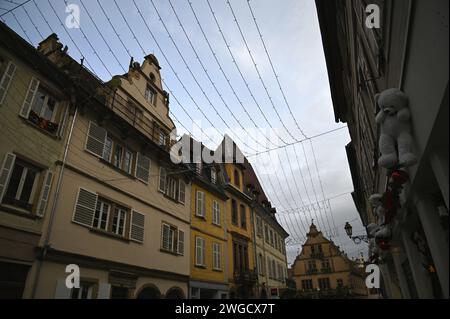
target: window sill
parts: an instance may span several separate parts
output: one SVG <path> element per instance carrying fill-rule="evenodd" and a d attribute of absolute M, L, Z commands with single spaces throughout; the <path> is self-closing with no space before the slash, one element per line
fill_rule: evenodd
<path fill-rule="evenodd" d="M 161 248 L 160 247 L 160 251 L 164 253 L 170 254 L 176 256 L 183 256 L 183 255 L 173 251 L 168 250 Z"/>
<path fill-rule="evenodd" d="M 135 176 L 117 167 L 108 161 L 102 158 L 99 158 L 99 161 L 104 164 L 113 169 L 119 173 L 131 179 L 138 179 Z"/>
<path fill-rule="evenodd" d="M 0 204 L 0 209 L 8 213 L 11 213 L 23 217 L 35 220 L 37 219 L 41 219 L 41 217 L 29 211 L 23 209 L 8 205 L 4 204 Z"/>
<path fill-rule="evenodd" d="M 36 129 L 43 134 L 44 134 L 56 140 L 59 139 L 60 139 L 57 134 L 58 133 L 51 133 L 35 124 L 28 119 L 23 117 L 19 116 L 24 122 L 26 124 Z"/>
<path fill-rule="evenodd" d="M 119 240 L 125 242 L 129 243 L 130 241 L 128 238 L 112 233 L 99 229 L 94 228 L 90 228 L 90 232 L 91 232 L 108 237 Z"/>
<path fill-rule="evenodd" d="M 196 263 L 195 267 L 203 269 L 207 269 L 206 265 L 197 265 Z"/>
<path fill-rule="evenodd" d="M 221 224 L 216 223 L 212 222 L 212 225 L 218 228 L 222 228 Z"/>
<path fill-rule="evenodd" d="M 221 269 L 215 268 L 211 269 L 215 272 L 223 272 L 223 270 Z"/>
<path fill-rule="evenodd" d="M 205 221 L 206 221 L 206 217 L 204 216 L 195 214 L 195 217 L 199 219 L 201 219 Z"/>

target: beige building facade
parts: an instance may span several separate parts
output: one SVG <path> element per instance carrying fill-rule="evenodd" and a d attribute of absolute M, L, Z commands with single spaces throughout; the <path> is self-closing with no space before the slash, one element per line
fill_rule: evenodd
<path fill-rule="evenodd" d="M 39 243 L 39 255 L 32 268 L 24 293 L 26 298 L 186 298 L 189 277 L 190 231 L 190 184 L 182 169 L 173 165 L 169 157 L 170 133 L 175 127 L 168 116 L 168 96 L 161 88 L 159 66 L 155 56 L 147 56 L 142 64 L 131 61 L 129 72 L 123 76 L 115 77 L 108 83 L 101 83 L 63 52 L 56 36 L 52 35 L 41 43 L 38 50 L 54 63 L 71 75 L 74 82 L 80 85 L 76 103 L 77 108 L 69 119 L 70 127 L 66 135 L 67 153 L 63 160 L 57 162 L 58 185 L 48 200 L 52 206 L 45 216 L 44 231 Z M 79 266 L 81 287 L 69 289 L 64 282 L 67 276 L 66 268 L 70 263 Z M 77 66 L 80 72 L 74 71 Z"/>

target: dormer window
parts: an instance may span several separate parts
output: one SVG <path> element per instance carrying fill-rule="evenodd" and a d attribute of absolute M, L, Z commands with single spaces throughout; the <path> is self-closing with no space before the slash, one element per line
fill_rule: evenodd
<path fill-rule="evenodd" d="M 240 175 L 238 170 L 236 168 L 234 171 L 234 183 L 236 187 L 240 188 L 241 184 L 240 183 Z"/>
<path fill-rule="evenodd" d="M 156 79 L 155 75 L 152 73 L 150 73 L 150 79 L 152 83 L 154 83 Z"/>
<path fill-rule="evenodd" d="M 166 146 L 167 144 L 167 134 L 162 130 L 160 130 L 159 135 L 159 145 L 162 146 Z"/>
<path fill-rule="evenodd" d="M 211 168 L 211 181 L 212 183 L 216 183 L 217 179 L 217 173 L 215 168 L 213 168 L 215 167 Z"/>
<path fill-rule="evenodd" d="M 199 174 L 201 174 L 202 170 L 202 163 L 200 162 L 198 163 L 196 163 L 196 172 Z"/>
<path fill-rule="evenodd" d="M 156 97 L 156 93 L 148 84 L 147 87 L 145 91 L 145 98 L 147 101 L 149 103 L 153 105 L 155 104 Z"/>

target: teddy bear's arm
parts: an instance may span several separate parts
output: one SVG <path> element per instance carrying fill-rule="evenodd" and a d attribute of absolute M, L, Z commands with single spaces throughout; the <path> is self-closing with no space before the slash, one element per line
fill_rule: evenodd
<path fill-rule="evenodd" d="M 398 111 L 397 116 L 398 120 L 404 122 L 405 122 L 409 121 L 410 117 L 410 112 L 408 108 L 402 108 L 402 109 Z"/>
<path fill-rule="evenodd" d="M 380 110 L 377 115 L 375 121 L 376 119 L 376 123 L 379 124 L 383 123 L 386 116 L 385 112 L 382 110 Z"/>

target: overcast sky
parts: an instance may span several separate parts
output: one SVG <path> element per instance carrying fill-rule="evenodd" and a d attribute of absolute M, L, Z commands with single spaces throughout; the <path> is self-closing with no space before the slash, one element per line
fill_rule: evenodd
<path fill-rule="evenodd" d="M 128 67 L 130 56 L 141 63 L 145 54 L 154 53 L 159 61 L 166 90 L 171 93 L 170 109 L 180 135 L 188 131 L 214 150 L 224 133 L 230 134 L 246 155 L 303 139 L 293 117 L 308 137 L 341 127 L 346 124 L 335 122 L 315 5 L 314 0 L 284 0 L 275 2 L 270 0 L 251 0 L 251 6 L 293 116 L 284 100 L 273 73 L 246 0 L 210 0 L 211 7 L 206 0 L 193 0 L 190 7 L 188 0 L 171 0 L 173 8 L 168 1 L 152 0 L 162 19 L 160 20 L 151 0 L 99 0 L 71 0 L 67 4 L 77 4 L 80 9 L 80 28 L 62 29 L 67 17 L 65 0 L 40 0 L 31 2 L 3 16 L 3 21 L 35 46 L 52 32 L 57 33 L 61 42 L 69 48 L 68 53 L 78 60 L 84 55 L 86 65 L 105 82 L 116 74 L 122 74 Z M 344 146 L 350 141 L 347 128 L 301 143 L 248 158 L 256 169 L 266 193 L 278 211 L 278 219 L 290 234 L 287 250 L 289 264 L 295 259 L 311 220 L 352 257 L 362 252 L 367 255 L 365 244 L 356 245 L 346 236 L 343 228 L 346 221 L 351 221 L 355 234 L 363 233 L 363 228 L 349 192 L 353 190 L 350 173 Z M 323 200 L 325 195 L 331 205 L 314 209 L 296 209 L 305 205 Z M 11 1 L 0 0 L 0 15 L 15 6 Z M 115 3 L 120 7 L 136 37 L 131 34 Z M 194 11 L 211 46 L 209 47 L 194 16 Z M 211 12 L 211 8 L 229 47 L 229 51 Z M 252 57 L 266 87 L 266 92 L 258 76 Z M 107 43 L 107 46 L 93 24 L 91 16 Z M 250 50 L 251 57 L 239 31 L 238 24 Z M 175 15 L 175 10 L 186 32 L 187 38 Z M 105 16 L 104 11 L 118 33 L 118 37 Z M 146 27 L 134 4 L 140 9 Z M 211 138 L 204 137 L 198 126 Z M 256 135 L 255 123 L 261 130 Z M 48 21 L 45 22 L 36 5 Z M 157 41 L 157 45 L 150 33 L 147 25 Z M 91 47 L 82 32 L 94 47 L 96 52 Z M 237 17 L 235 22 L 230 6 Z M 315 151 L 316 163 L 313 155 L 312 145 Z M 194 53 L 188 39 L 198 55 Z M 108 44 L 115 56 L 109 51 Z"/>

